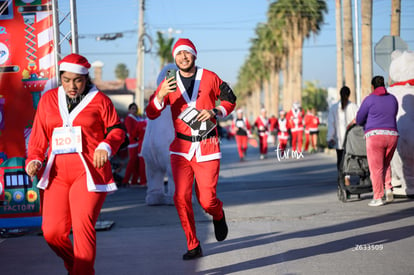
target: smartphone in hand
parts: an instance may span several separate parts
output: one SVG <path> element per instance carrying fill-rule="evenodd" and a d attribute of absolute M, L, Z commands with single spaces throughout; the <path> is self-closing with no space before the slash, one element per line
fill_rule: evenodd
<path fill-rule="evenodd" d="M 177 70 L 171 69 L 169 70 L 168 70 L 166 75 L 166 79 L 171 79 L 169 78 L 173 77 L 173 79 L 169 81 L 172 82 L 176 81 L 176 74 Z M 172 86 L 175 90 L 176 88 L 176 84 L 170 84 L 170 86 Z"/>

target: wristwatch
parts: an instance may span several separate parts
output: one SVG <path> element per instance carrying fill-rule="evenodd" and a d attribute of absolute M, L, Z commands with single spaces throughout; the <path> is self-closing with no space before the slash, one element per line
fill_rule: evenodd
<path fill-rule="evenodd" d="M 220 111 L 216 108 L 213 108 L 212 110 L 214 113 L 214 117 L 216 118 L 219 112 Z"/>

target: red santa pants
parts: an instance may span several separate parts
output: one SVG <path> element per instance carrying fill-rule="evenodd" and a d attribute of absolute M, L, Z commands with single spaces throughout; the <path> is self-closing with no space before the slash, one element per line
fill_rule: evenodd
<path fill-rule="evenodd" d="M 243 135 L 236 135 L 236 140 L 238 151 L 239 157 L 242 158 L 244 157 L 247 150 L 247 147 L 248 137 Z"/>
<path fill-rule="evenodd" d="M 278 139 L 278 147 L 280 151 L 282 154 L 283 155 L 285 150 L 286 150 L 288 139 L 286 136 L 279 136 Z"/>
<path fill-rule="evenodd" d="M 293 131 L 291 132 L 292 138 L 292 150 L 295 151 L 300 152 L 302 151 L 303 137 L 303 131 Z"/>
<path fill-rule="evenodd" d="M 78 154 L 67 154 L 65 155 L 57 155 L 55 159 L 55 163 L 52 169 L 48 188 L 44 191 L 44 195 L 42 205 L 42 228 L 44 237 L 47 243 L 57 255 L 63 259 L 66 268 L 70 274 L 83 275 L 88 275 L 95 274 L 94 265 L 96 254 L 96 236 L 95 225 L 107 193 L 88 192 L 86 182 L 86 173 Z M 73 232 L 73 245 L 69 237 L 71 227 Z"/>
<path fill-rule="evenodd" d="M 132 174 L 132 177 L 131 184 L 137 184 L 138 179 L 139 175 L 139 167 L 138 150 L 138 146 L 133 146 L 135 147 L 128 147 L 128 153 L 129 157 L 127 166 L 125 172 L 124 178 L 122 182 L 124 184 L 128 184 Z"/>
<path fill-rule="evenodd" d="M 179 155 L 171 154 L 171 162 L 173 175 L 175 186 L 174 203 L 184 231 L 187 239 L 187 244 L 188 250 L 196 248 L 199 244 L 199 240 L 197 239 L 192 201 L 192 188 L 194 181 L 194 175 L 196 180 L 195 185 L 195 190 L 197 198 L 202 208 L 216 220 L 220 220 L 223 216 L 222 202 L 216 197 L 216 189 L 219 173 L 220 163 L 220 159 L 202 162 L 197 162 L 195 157 L 190 161 Z"/>
<path fill-rule="evenodd" d="M 259 135 L 259 140 L 260 154 L 265 155 L 267 154 L 268 148 L 267 142 L 268 138 L 268 135 L 266 134 L 264 135 Z"/>
<path fill-rule="evenodd" d="M 146 173 L 145 168 L 145 162 L 143 157 L 141 156 L 138 157 L 139 167 L 139 174 L 140 180 L 139 185 L 146 185 L 147 183 Z"/>

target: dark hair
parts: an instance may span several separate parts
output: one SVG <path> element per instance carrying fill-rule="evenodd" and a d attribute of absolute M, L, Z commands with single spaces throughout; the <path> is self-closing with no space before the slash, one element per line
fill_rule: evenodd
<path fill-rule="evenodd" d="M 374 76 L 371 82 L 371 83 L 374 88 L 375 89 L 379 87 L 385 87 L 384 78 L 381 76 Z"/>
<path fill-rule="evenodd" d="M 348 86 L 343 86 L 340 91 L 341 105 L 342 110 L 344 110 L 348 103 L 349 97 L 351 92 Z"/>
<path fill-rule="evenodd" d="M 132 103 L 128 106 L 128 110 L 132 110 L 130 109 L 135 106 L 138 110 L 138 107 L 136 103 Z"/>

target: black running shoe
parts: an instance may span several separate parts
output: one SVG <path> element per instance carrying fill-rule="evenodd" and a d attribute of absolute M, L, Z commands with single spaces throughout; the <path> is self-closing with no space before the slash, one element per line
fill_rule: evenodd
<path fill-rule="evenodd" d="M 197 247 L 191 250 L 188 250 L 183 256 L 183 260 L 190 260 L 198 258 L 203 256 L 201 247 L 199 244 Z"/>
<path fill-rule="evenodd" d="M 222 241 L 226 239 L 228 233 L 228 229 L 225 218 L 224 211 L 223 209 L 223 218 L 217 221 L 213 219 L 214 228 L 216 240 L 218 241 Z"/>

